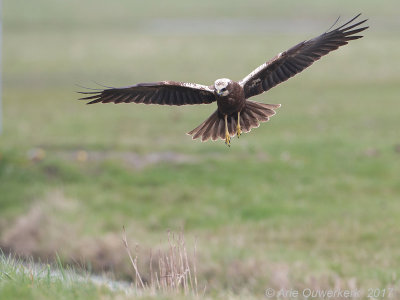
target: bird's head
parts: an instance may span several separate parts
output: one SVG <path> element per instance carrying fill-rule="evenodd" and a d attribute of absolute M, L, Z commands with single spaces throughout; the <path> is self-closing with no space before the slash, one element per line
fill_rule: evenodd
<path fill-rule="evenodd" d="M 231 80 L 226 78 L 221 78 L 223 79 L 217 79 L 214 84 L 214 92 L 218 97 L 226 96 L 228 95 L 230 91 L 229 88 L 232 81 Z"/>

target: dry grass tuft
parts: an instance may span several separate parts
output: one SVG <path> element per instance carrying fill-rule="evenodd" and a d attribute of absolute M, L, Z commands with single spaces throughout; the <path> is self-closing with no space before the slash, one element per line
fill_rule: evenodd
<path fill-rule="evenodd" d="M 199 296 L 196 262 L 196 255 L 197 247 L 195 242 L 192 257 L 188 254 L 184 237 L 183 232 L 176 234 L 168 231 L 168 245 L 166 250 L 158 250 L 155 256 L 151 250 L 147 271 L 144 272 L 149 273 L 148 280 L 144 280 L 138 267 L 138 255 L 133 256 L 129 247 L 124 227 L 123 239 L 124 245 L 134 270 L 134 283 L 137 290 L 147 294 L 156 295 L 160 293 L 167 294 L 182 294 L 186 296 Z M 203 294 L 206 292 L 204 287 Z"/>

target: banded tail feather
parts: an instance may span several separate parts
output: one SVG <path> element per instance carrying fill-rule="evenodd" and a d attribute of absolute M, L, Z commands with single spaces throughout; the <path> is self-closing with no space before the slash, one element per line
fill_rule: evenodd
<path fill-rule="evenodd" d="M 253 101 L 247 100 L 244 108 L 240 113 L 240 123 L 242 131 L 246 133 L 251 131 L 252 128 L 257 128 L 261 122 L 267 122 L 271 116 L 275 115 L 275 110 L 281 106 L 280 104 L 266 104 Z M 225 130 L 224 115 L 220 113 L 216 110 L 213 114 L 197 127 L 186 134 L 192 135 L 192 139 L 201 138 L 201 141 L 206 141 L 210 139 L 214 141 L 220 139 L 225 140 Z M 235 136 L 237 128 L 237 112 L 228 116 L 228 130 L 231 137 Z"/>

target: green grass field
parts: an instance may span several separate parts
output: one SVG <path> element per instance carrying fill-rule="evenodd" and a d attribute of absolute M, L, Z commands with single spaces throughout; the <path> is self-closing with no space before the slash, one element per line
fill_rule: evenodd
<path fill-rule="evenodd" d="M 276 1 L 250 1 L 239 3 L 228 1 L 103 1 L 38 1 L 7 0 L 3 5 L 3 132 L 0 137 L 0 247 L 3 251 L 42 261 L 53 261 L 57 252 L 66 264 L 77 264 L 92 272 L 104 273 L 119 279 L 130 280 L 132 272 L 121 239 L 124 225 L 132 245 L 138 244 L 137 252 L 142 269 L 147 266 L 150 249 L 164 248 L 166 231 L 183 232 L 190 248 L 197 240 L 198 280 L 209 298 L 262 298 L 266 288 L 327 288 L 360 289 L 364 298 L 370 289 L 394 288 L 399 296 L 400 234 L 400 151 L 399 120 L 400 68 L 398 2 L 391 0 L 378 7 L 375 1 L 332 1 L 328 3 Z M 303 40 L 314 37 L 330 27 L 339 14 L 342 22 L 360 12 L 369 20 L 365 37 L 323 58 L 304 72 L 253 100 L 283 105 L 273 118 L 239 139 L 233 139 L 229 149 L 222 141 L 201 143 L 184 134 L 197 126 L 215 110 L 216 106 L 164 107 L 137 105 L 87 105 L 77 100 L 79 85 L 97 87 L 96 82 L 112 86 L 124 86 L 140 82 L 171 80 L 212 84 L 215 79 L 223 77 L 239 80 L 267 59 Z M 113 297 L 113 293 L 80 283 L 64 287 L 57 280 L 48 299 L 63 295 L 62 299 L 84 298 Z M 12 280 L 0 273 L 0 294 L 6 290 L 9 300 L 25 293 L 42 300 L 46 283 L 20 288 L 18 276 Z"/>

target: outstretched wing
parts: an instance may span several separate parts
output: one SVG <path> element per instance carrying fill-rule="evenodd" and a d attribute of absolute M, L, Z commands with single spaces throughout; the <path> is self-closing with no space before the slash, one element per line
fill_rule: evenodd
<path fill-rule="evenodd" d="M 302 42 L 286 51 L 279 54 L 267 62 L 260 66 L 239 82 L 244 89 L 246 98 L 248 98 L 262 93 L 302 71 L 314 62 L 330 52 L 337 49 L 342 45 L 346 45 L 348 41 L 361 38 L 363 36 L 356 34 L 368 28 L 368 26 L 359 28 L 359 26 L 368 20 L 361 21 L 355 24 L 350 24 L 362 14 L 358 15 L 343 25 L 333 30 L 324 33 L 316 38 Z"/>
<path fill-rule="evenodd" d="M 214 102 L 216 99 L 212 89 L 209 87 L 202 85 L 190 83 L 167 81 L 162 82 L 148 83 L 140 83 L 132 86 L 119 88 L 110 88 L 98 91 L 80 92 L 78 93 L 89 95 L 79 99 L 82 100 L 91 100 L 86 104 L 101 103 L 132 103 L 130 102 L 147 104 L 170 105 L 208 104 Z"/>

